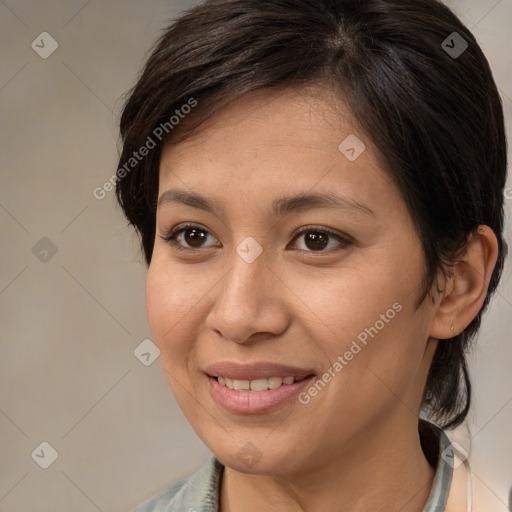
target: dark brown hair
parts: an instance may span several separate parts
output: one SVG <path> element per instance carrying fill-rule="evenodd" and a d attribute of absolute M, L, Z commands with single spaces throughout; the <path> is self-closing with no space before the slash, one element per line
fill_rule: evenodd
<path fill-rule="evenodd" d="M 482 310 L 462 333 L 449 340 L 440 340 L 427 380 L 423 404 L 432 418 L 449 428 L 461 423 L 469 411 L 471 391 L 465 353 L 481 322 L 481 317 L 499 281 L 507 248 L 503 238 L 503 191 L 506 179 L 507 153 L 502 104 L 488 63 L 472 34 L 444 4 L 433 0 L 222 0 L 205 2 L 188 11 L 162 33 L 124 107 L 120 125 L 123 142 L 116 188 L 117 197 L 130 223 L 137 229 L 148 265 L 153 251 L 160 153 L 163 146 L 171 137 L 185 139 L 214 113 L 248 92 L 272 88 L 320 84 L 331 88 L 347 101 L 360 127 L 384 155 L 387 170 L 403 196 L 420 237 L 426 261 L 424 288 L 418 304 L 425 300 L 439 270 L 446 272 L 466 247 L 469 235 L 481 224 L 490 226 L 498 238 L 499 254 Z M 155 146 L 129 169 L 126 162 L 151 139 Z M 191 99 L 197 104 L 181 123 L 171 123 L 171 116 L 177 116 Z"/>

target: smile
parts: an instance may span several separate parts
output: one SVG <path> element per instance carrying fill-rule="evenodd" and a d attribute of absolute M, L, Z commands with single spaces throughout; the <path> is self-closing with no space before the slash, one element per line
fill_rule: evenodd
<path fill-rule="evenodd" d="M 232 379 L 224 377 L 218 377 L 208 376 L 210 395 L 216 403 L 229 413 L 240 415 L 251 415 L 268 413 L 287 404 L 298 404 L 297 397 L 302 390 L 311 384 L 315 378 L 314 374 L 298 378 L 292 377 L 273 377 L 257 379 Z"/>
<path fill-rule="evenodd" d="M 307 377 L 293 377 L 295 376 L 278 377 L 262 378 L 251 380 L 243 380 L 227 378 L 228 377 L 217 376 L 217 380 L 219 384 L 233 390 L 257 391 L 257 392 L 275 389 L 287 385 L 291 385 L 304 379 Z"/>

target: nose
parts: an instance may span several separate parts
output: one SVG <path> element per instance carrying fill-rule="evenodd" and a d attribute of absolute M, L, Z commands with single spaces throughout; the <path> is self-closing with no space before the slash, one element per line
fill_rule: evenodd
<path fill-rule="evenodd" d="M 286 330 L 289 324 L 289 313 L 287 312 L 284 295 L 286 288 L 271 269 L 267 265 L 265 258 L 261 256 L 251 263 L 247 262 L 234 252 L 231 269 L 227 273 L 219 285 L 214 296 L 214 304 L 206 319 L 206 326 L 220 337 L 226 340 L 240 344 L 247 344 L 280 335 Z"/>

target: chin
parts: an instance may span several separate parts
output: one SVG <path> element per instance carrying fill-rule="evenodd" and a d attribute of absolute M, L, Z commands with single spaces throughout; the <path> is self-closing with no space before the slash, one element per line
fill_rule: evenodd
<path fill-rule="evenodd" d="M 268 443 L 263 439 L 260 441 L 248 441 L 240 443 L 232 441 L 221 446 L 217 444 L 209 445 L 209 447 L 219 461 L 224 465 L 239 472 L 249 474 L 272 474 L 274 475 L 292 473 L 299 470 L 302 463 L 302 458 L 298 460 L 297 453 L 297 446 L 282 446 L 277 451 L 274 443 Z M 234 449 L 239 444 L 240 448 Z"/>

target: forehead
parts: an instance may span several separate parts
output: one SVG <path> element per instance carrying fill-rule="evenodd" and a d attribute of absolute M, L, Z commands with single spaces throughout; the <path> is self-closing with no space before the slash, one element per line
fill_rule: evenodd
<path fill-rule="evenodd" d="M 388 175 L 383 169 L 378 151 L 355 122 L 349 109 L 342 99 L 327 88 L 302 88 L 259 91 L 242 97 L 216 113 L 204 123 L 199 131 L 188 139 L 177 144 L 168 144 L 163 150 L 160 165 L 160 195 L 169 187 L 178 185 L 188 189 L 208 191 L 219 198 L 226 194 L 248 192 L 248 198 L 259 192 L 264 197 L 280 195 L 284 192 L 326 191 L 338 189 L 349 195 L 357 194 L 368 197 L 375 193 L 376 189 L 394 188 Z"/>
<path fill-rule="evenodd" d="M 218 110 L 184 141 L 174 144 L 172 138 L 164 150 L 175 148 L 182 152 L 197 146 L 212 149 L 220 144 L 229 145 L 229 139 L 236 140 L 238 144 L 231 144 L 231 149 L 235 150 L 240 147 L 241 138 L 252 139 L 252 143 L 257 143 L 264 146 L 282 143 L 299 147 L 313 147 L 320 142 L 316 149 L 323 150 L 327 148 L 326 135 L 331 132 L 336 138 L 342 133 L 361 132 L 347 104 L 329 88 L 317 86 L 264 89 L 249 93 L 233 101 L 223 108 Z M 194 113 L 202 108 L 200 99 Z M 188 121 L 186 116 L 182 122 L 186 128 Z"/>

